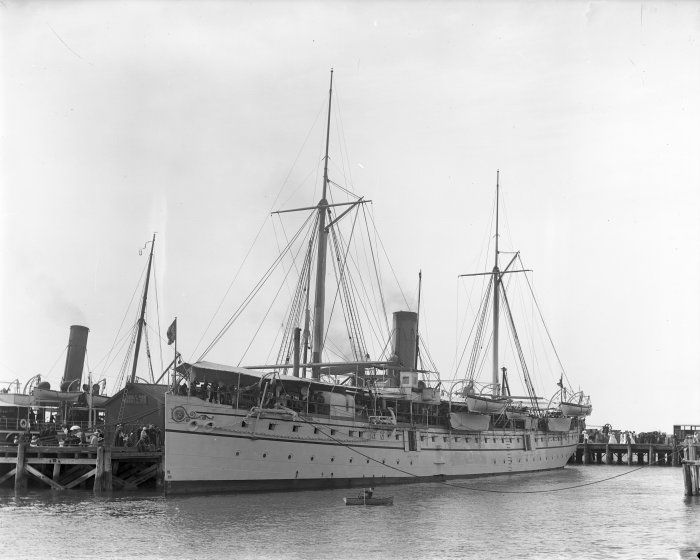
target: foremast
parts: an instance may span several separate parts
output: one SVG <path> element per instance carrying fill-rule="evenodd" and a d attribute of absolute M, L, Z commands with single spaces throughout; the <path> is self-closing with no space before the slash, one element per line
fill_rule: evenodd
<path fill-rule="evenodd" d="M 138 331 L 137 336 L 130 383 L 134 383 L 135 379 L 138 360 L 144 324 L 145 324 L 145 315 L 147 298 L 149 286 L 150 274 L 152 264 L 155 240 L 155 232 L 152 239 L 147 269 L 146 278 L 142 300 L 142 303 L 140 315 L 138 322 Z"/>
<path fill-rule="evenodd" d="M 328 110 L 324 164 L 324 171 L 322 191 L 322 197 L 318 204 L 318 248 L 315 287 L 313 336 L 312 341 L 312 363 L 317 364 L 322 363 L 322 357 L 324 341 L 325 290 L 327 245 L 328 232 L 326 228 L 326 217 L 328 210 L 328 202 L 326 198 L 328 181 L 328 160 L 333 78 L 333 69 L 331 69 L 330 80 Z M 312 368 L 312 378 L 320 379 L 321 367 L 315 364 Z"/>

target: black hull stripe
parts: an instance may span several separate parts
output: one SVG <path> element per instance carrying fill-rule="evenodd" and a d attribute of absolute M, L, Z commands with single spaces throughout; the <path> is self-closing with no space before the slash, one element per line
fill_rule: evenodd
<path fill-rule="evenodd" d="M 546 469 L 465 475 L 442 475 L 399 477 L 369 476 L 358 478 L 289 479 L 283 480 L 274 479 L 239 481 L 216 481 L 206 480 L 178 481 L 165 481 L 165 494 L 204 494 L 230 492 L 294 491 L 301 490 L 318 490 L 336 488 L 353 488 L 371 486 L 440 482 L 448 480 L 482 478 L 506 475 L 521 475 L 563 469 L 563 466 Z"/>

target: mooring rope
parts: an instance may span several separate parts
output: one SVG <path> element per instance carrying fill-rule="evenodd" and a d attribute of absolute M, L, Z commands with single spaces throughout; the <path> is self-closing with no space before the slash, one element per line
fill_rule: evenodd
<path fill-rule="evenodd" d="M 629 471 L 601 479 L 574 485 L 564 487 L 534 490 L 510 490 L 490 489 L 437 480 L 431 482 L 450 487 L 478 492 L 502 494 L 531 494 L 548 493 L 574 489 L 598 484 L 628 475 L 658 463 L 658 460 L 642 466 L 640 466 Z M 335 438 L 330 434 L 326 432 L 318 425 L 301 416 L 297 417 L 304 422 L 312 426 L 321 433 L 342 446 L 347 448 L 365 458 L 390 469 L 415 478 L 424 478 L 418 475 L 392 465 L 384 463 Z M 679 454 L 683 449 L 681 448 L 671 454 Z"/>

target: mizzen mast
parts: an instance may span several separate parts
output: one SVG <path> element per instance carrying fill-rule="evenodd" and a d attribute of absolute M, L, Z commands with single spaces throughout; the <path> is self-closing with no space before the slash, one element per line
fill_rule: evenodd
<path fill-rule="evenodd" d="M 497 170 L 496 199 L 495 258 L 493 272 L 493 296 L 494 300 L 493 307 L 493 350 L 492 373 L 492 392 L 493 396 L 499 396 L 499 374 L 498 361 L 499 339 L 499 309 L 500 281 L 501 277 L 499 267 L 498 257 L 499 253 L 498 245 L 499 237 L 499 170 Z"/>
<path fill-rule="evenodd" d="M 328 181 L 328 158 L 333 78 L 333 69 L 331 69 L 329 94 L 327 126 L 322 197 L 318 204 L 319 219 L 318 224 L 318 248 L 316 274 L 314 306 L 314 319 L 312 343 L 312 363 L 319 364 L 322 360 L 324 329 L 325 301 L 325 289 L 327 242 L 326 215 L 328 211 L 328 202 L 326 198 Z M 320 366 L 316 365 L 312 369 L 312 377 L 320 380 Z"/>

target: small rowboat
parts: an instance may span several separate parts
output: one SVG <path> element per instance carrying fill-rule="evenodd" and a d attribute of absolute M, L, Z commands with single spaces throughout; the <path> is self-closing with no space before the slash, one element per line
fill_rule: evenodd
<path fill-rule="evenodd" d="M 375 506 L 389 506 L 393 505 L 393 495 L 388 497 L 373 497 L 369 498 L 355 497 L 347 497 L 343 498 L 346 506 L 360 505 Z"/>

